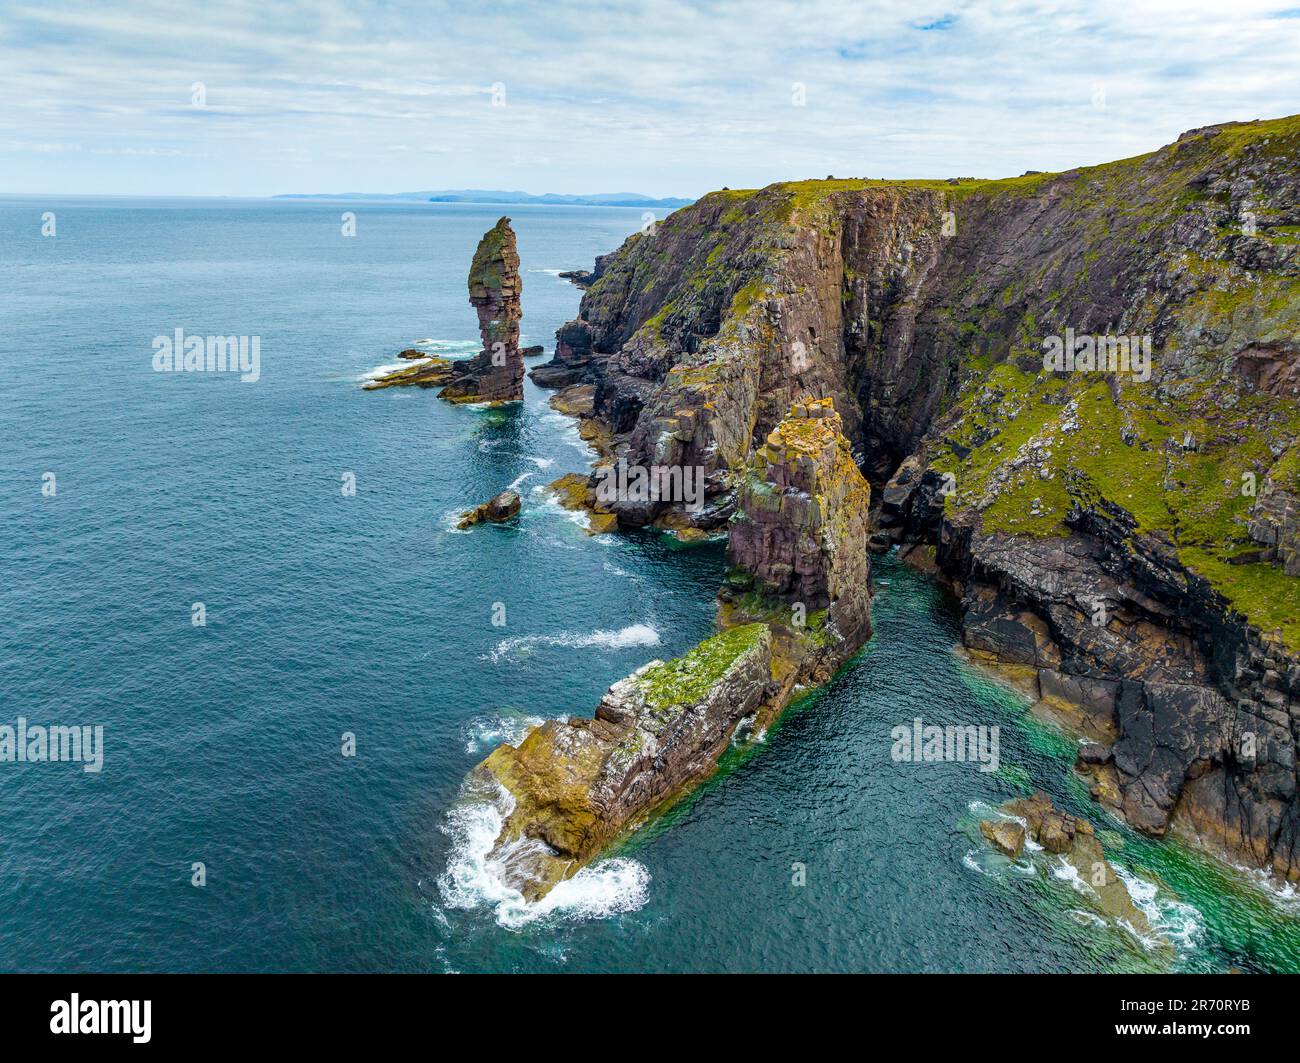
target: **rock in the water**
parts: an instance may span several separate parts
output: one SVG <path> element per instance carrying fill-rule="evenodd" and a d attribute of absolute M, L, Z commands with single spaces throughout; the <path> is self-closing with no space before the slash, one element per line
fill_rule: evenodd
<path fill-rule="evenodd" d="M 982 835 L 999 850 L 1013 859 L 1018 858 L 1023 850 L 1026 834 L 1025 828 L 1015 820 L 1006 819 L 1004 820 L 983 820 L 979 825 Z"/>
<path fill-rule="evenodd" d="M 1055 809 L 1049 795 L 1040 791 L 1029 797 L 1012 800 L 1000 809 L 1007 815 L 1023 819 L 1027 825 L 1027 832 L 1047 853 L 1059 856 L 1074 869 L 1078 890 L 1094 909 L 1113 920 L 1124 924 L 1139 935 L 1150 936 L 1153 931 L 1144 913 L 1136 906 L 1123 881 L 1108 861 L 1089 821 Z M 999 844 L 985 829 L 981 822 L 981 832 L 995 844 Z"/>
<path fill-rule="evenodd" d="M 740 488 L 737 510 L 729 528 L 728 561 L 751 576 L 750 593 L 799 608 L 806 622 L 820 620 L 855 650 L 870 635 L 868 534 L 870 488 L 853 459 L 839 418 L 830 399 L 811 399 L 796 403 L 766 438 Z"/>
<path fill-rule="evenodd" d="M 461 403 L 502 402 L 522 399 L 524 366 L 518 344 L 522 286 L 515 236 L 508 217 L 503 217 L 484 235 L 477 248 L 468 276 L 469 300 L 476 310 L 483 344 L 482 352 L 463 364 L 462 372 L 439 394 L 442 398 Z"/>
<path fill-rule="evenodd" d="M 568 473 L 548 485 L 556 500 L 567 509 L 586 513 L 588 522 L 587 533 L 593 535 L 614 531 L 619 526 L 616 515 L 600 507 L 588 476 L 580 473 Z"/>
<path fill-rule="evenodd" d="M 501 784 L 511 795 L 514 803 L 494 847 L 493 856 L 512 855 L 501 862 L 504 881 L 533 901 L 574 873 L 633 822 L 712 769 L 741 720 L 755 712 L 764 700 L 771 677 L 772 639 L 765 625 L 753 624 L 716 635 L 677 660 L 651 663 L 609 688 L 592 719 L 551 720 L 530 732 L 517 748 L 502 744 L 475 770 L 478 775 Z"/>
<path fill-rule="evenodd" d="M 481 522 L 503 522 L 511 519 L 519 513 L 521 508 L 521 496 L 514 491 L 507 489 L 488 501 L 462 514 L 457 527 L 464 529 Z"/>

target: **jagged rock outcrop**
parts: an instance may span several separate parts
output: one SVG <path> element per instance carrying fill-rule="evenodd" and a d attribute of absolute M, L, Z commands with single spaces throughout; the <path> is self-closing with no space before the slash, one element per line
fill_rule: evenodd
<path fill-rule="evenodd" d="M 728 559 L 732 566 L 723 600 L 742 615 L 761 614 L 771 601 L 797 607 L 804 622 L 819 631 L 838 634 L 835 644 L 856 649 L 869 637 L 869 560 L 867 546 L 871 489 L 853 460 L 840 418 L 829 399 L 797 402 L 757 451 L 751 467 L 740 486 L 737 509 L 728 530 Z"/>
<path fill-rule="evenodd" d="M 1107 859 L 1090 822 L 1055 809 L 1049 795 L 1040 790 L 1031 796 L 1010 801 L 999 809 L 1005 818 L 980 821 L 981 834 L 1013 860 L 1020 856 L 1026 837 L 1032 838 L 1047 855 L 1059 857 L 1072 868 L 1078 891 L 1098 912 L 1126 926 L 1141 937 L 1149 938 L 1153 930 L 1144 913 L 1136 906 L 1126 886 Z"/>
<path fill-rule="evenodd" d="M 519 345 L 522 284 L 515 236 L 508 217 L 503 217 L 482 238 L 476 250 L 468 276 L 469 300 L 477 313 L 483 346 L 480 353 L 460 366 L 460 373 L 440 393 L 440 397 L 459 403 L 505 402 L 522 399 L 524 367 Z"/>
<path fill-rule="evenodd" d="M 507 489 L 471 510 L 462 513 L 457 526 L 462 530 L 482 522 L 500 523 L 511 519 L 519 514 L 521 507 L 521 497 L 517 492 Z"/>
<path fill-rule="evenodd" d="M 1263 548 L 1244 557 L 1239 553 L 1231 560 L 1242 561 L 1266 561 L 1282 568 L 1287 576 L 1300 576 L 1300 448 L 1293 448 L 1282 457 L 1265 479 L 1257 501 L 1251 512 L 1247 529 L 1250 539 Z"/>
<path fill-rule="evenodd" d="M 518 746 L 501 745 L 475 769 L 475 779 L 501 791 L 506 817 L 490 857 L 508 884 L 533 901 L 600 853 L 611 841 L 712 771 L 742 721 L 762 729 L 786 706 L 798 687 L 825 680 L 860 647 L 870 633 L 866 527 L 870 490 L 852 460 L 829 401 L 797 405 L 774 430 L 765 450 L 756 460 L 732 533 L 745 527 L 719 613 L 720 632 L 675 661 L 655 661 L 610 687 L 591 719 L 551 720 L 530 732 Z"/>
<path fill-rule="evenodd" d="M 591 719 L 551 720 L 530 732 L 517 748 L 500 745 L 475 771 L 509 793 L 510 810 L 492 853 L 507 883 L 533 901 L 594 857 L 638 816 L 646 813 L 692 781 L 712 770 L 739 722 L 759 709 L 770 683 L 772 639 L 765 625 L 754 624 L 721 633 L 675 661 L 650 663 L 609 689 Z"/>
<path fill-rule="evenodd" d="M 933 546 L 936 565 L 962 595 L 967 645 L 990 660 L 1031 665 L 1043 696 L 1075 706 L 1084 733 L 1113 752 L 1105 763 L 1089 765 L 1097 794 L 1148 833 L 1178 829 L 1206 845 L 1300 881 L 1300 815 L 1295 758 L 1300 728 L 1300 599 L 1295 520 L 1300 444 L 1300 117 L 1196 129 L 1158 151 L 1113 164 L 995 181 L 811 181 L 711 194 L 633 237 L 607 259 L 535 380 L 547 386 L 589 385 L 611 461 L 703 468 L 707 502 L 693 511 L 669 501 L 613 507 L 621 525 L 680 523 L 707 530 L 728 522 L 755 452 L 795 400 L 830 397 L 856 458 L 878 488 L 880 527 L 892 542 Z M 1067 372 L 1049 366 L 1044 354 L 1067 341 L 1089 355 Z"/>

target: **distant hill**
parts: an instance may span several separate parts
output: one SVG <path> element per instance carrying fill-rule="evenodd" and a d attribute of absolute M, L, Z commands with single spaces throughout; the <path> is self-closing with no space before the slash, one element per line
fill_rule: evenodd
<path fill-rule="evenodd" d="M 455 190 L 425 191 L 386 194 L 355 192 L 331 194 L 284 194 L 273 197 L 277 199 L 318 200 L 422 201 L 427 202 L 523 205 L 620 206 L 624 207 L 673 208 L 689 205 L 694 200 L 683 198 L 654 198 L 635 193 L 609 193 L 585 195 L 556 194 L 552 193 L 538 195 L 515 191 L 456 189 Z"/>

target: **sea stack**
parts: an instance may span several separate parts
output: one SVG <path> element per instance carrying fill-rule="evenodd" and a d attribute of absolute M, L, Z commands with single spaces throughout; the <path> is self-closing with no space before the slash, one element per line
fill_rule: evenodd
<path fill-rule="evenodd" d="M 469 301 L 477 312 L 483 348 L 440 393 L 440 397 L 456 403 L 495 403 L 522 400 L 524 365 L 519 346 L 522 286 L 515 236 L 508 217 L 503 217 L 483 237 L 477 247 L 468 276 Z"/>
<path fill-rule="evenodd" d="M 652 661 L 608 689 L 592 717 L 551 720 L 532 730 L 517 746 L 501 744 L 474 770 L 475 781 L 497 800 L 503 823 L 490 856 L 506 883 L 534 901 L 596 857 L 616 839 L 711 773 L 739 727 L 760 733 L 803 688 L 825 681 L 859 649 L 870 633 L 867 545 L 870 488 L 857 468 L 830 400 L 798 403 L 776 427 L 751 468 L 731 535 L 740 535 L 718 619 L 720 632 L 672 661 Z"/>
<path fill-rule="evenodd" d="M 823 679 L 864 643 L 871 633 L 868 540 L 870 487 L 855 462 L 840 417 L 829 398 L 797 401 L 759 447 L 739 488 L 737 510 L 729 529 L 727 557 L 732 567 L 722 592 L 721 624 L 743 622 L 769 615 L 775 605 L 789 610 L 794 621 L 836 636 L 818 641 L 835 651 L 829 663 L 815 669 Z"/>

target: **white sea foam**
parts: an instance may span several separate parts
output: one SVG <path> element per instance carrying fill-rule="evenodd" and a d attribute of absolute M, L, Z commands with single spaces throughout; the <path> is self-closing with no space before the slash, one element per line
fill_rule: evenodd
<path fill-rule="evenodd" d="M 536 464 L 541 469 L 545 469 L 551 467 L 554 463 L 553 459 L 534 456 L 528 456 L 528 460 Z"/>
<path fill-rule="evenodd" d="M 481 345 L 478 340 L 455 340 L 423 339 L 410 344 L 412 349 L 418 348 L 427 352 L 430 357 L 441 357 L 454 360 L 471 358 L 480 351 Z M 396 371 L 422 363 L 415 359 L 383 363 L 366 370 L 355 378 L 358 382 L 366 382 Z"/>
<path fill-rule="evenodd" d="M 1277 907 L 1291 914 L 1300 914 L 1300 894 L 1294 883 L 1282 882 L 1266 869 L 1254 868 L 1234 863 L 1229 865 L 1245 878 L 1250 886 L 1255 889 Z"/>
<path fill-rule="evenodd" d="M 1057 860 L 1052 862 L 1051 867 L 1053 877 L 1066 882 L 1077 892 L 1081 894 L 1096 897 L 1096 892 L 1082 877 L 1076 867 L 1062 856 Z"/>
<path fill-rule="evenodd" d="M 537 497 L 544 508 L 585 530 L 590 530 L 590 520 L 586 511 L 582 509 L 570 509 L 562 504 L 556 491 L 547 484 L 538 484 L 531 488 L 531 493 Z"/>
<path fill-rule="evenodd" d="M 1119 864 L 1113 864 L 1114 869 L 1136 906 L 1143 912 L 1152 928 L 1179 947 L 1193 949 L 1199 944 L 1204 927 L 1202 915 L 1193 905 L 1170 897 L 1162 897 L 1156 884 L 1141 878 Z M 1129 927 L 1133 933 L 1150 946 L 1159 946 L 1159 938 L 1151 940 Z"/>
<path fill-rule="evenodd" d="M 515 745 L 525 737 L 531 729 L 544 723 L 542 718 L 521 713 L 508 711 L 500 713 L 480 715 L 470 720 L 462 729 L 466 753 L 473 755 L 485 752 L 503 743 Z"/>
<path fill-rule="evenodd" d="M 515 479 L 508 487 L 509 490 L 517 490 L 522 483 L 533 475 L 533 473 L 524 473 Z"/>
<path fill-rule="evenodd" d="M 465 509 L 455 509 L 446 512 L 443 516 L 444 527 L 447 531 L 459 534 L 470 534 L 469 529 L 463 529 L 458 526 Z"/>
<path fill-rule="evenodd" d="M 447 868 L 437 884 L 445 906 L 465 910 L 483 907 L 494 909 L 497 924 L 514 931 L 538 921 L 585 921 L 637 910 L 646 904 L 650 876 L 646 868 L 635 860 L 620 858 L 600 861 L 555 886 L 542 900 L 530 904 L 519 891 L 502 881 L 502 870 L 529 847 L 544 844 L 531 840 L 517 844 L 495 859 L 489 856 L 505 818 L 513 807 L 513 799 L 502 787 L 496 795 L 470 795 L 448 813 L 443 829 L 452 841 Z"/>
<path fill-rule="evenodd" d="M 962 858 L 962 865 L 972 871 L 988 877 L 993 877 L 995 872 L 982 861 L 988 857 L 987 851 L 973 849 L 966 852 Z"/>
<path fill-rule="evenodd" d="M 407 368 L 418 363 L 413 361 L 402 361 L 394 363 L 385 363 L 366 370 L 354 379 L 359 382 L 367 382 L 403 368 Z"/>
<path fill-rule="evenodd" d="M 558 646 L 572 648 L 583 648 L 595 646 L 607 649 L 622 649 L 643 646 L 659 646 L 661 640 L 658 631 L 648 624 L 638 623 L 616 630 L 599 629 L 588 633 L 564 633 L 552 635 L 538 635 L 520 636 L 502 640 L 490 653 L 486 659 L 497 661 L 524 653 L 537 646 Z"/>
<path fill-rule="evenodd" d="M 476 339 L 458 340 L 443 340 L 430 338 L 415 341 L 411 347 L 425 349 L 433 356 L 452 358 L 460 357 L 465 358 L 472 357 L 481 350 L 481 341 Z"/>

